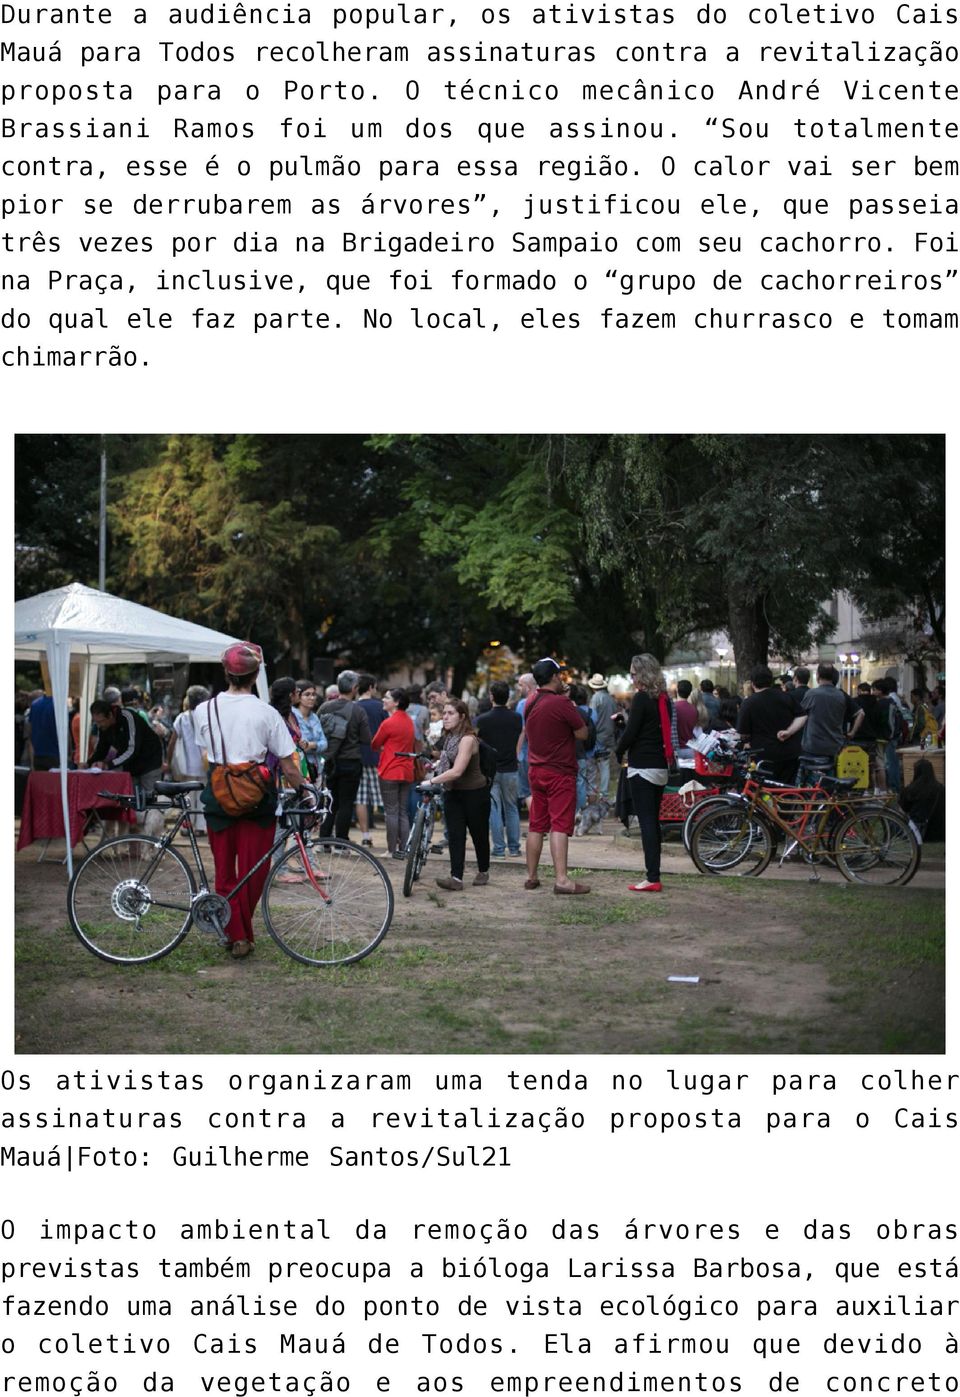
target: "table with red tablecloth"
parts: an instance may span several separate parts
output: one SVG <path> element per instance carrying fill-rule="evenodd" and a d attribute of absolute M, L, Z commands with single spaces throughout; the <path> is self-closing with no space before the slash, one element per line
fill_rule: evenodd
<path fill-rule="evenodd" d="M 71 848 L 79 843 L 90 815 L 96 810 L 103 818 L 135 822 L 135 812 L 112 802 L 109 795 L 103 796 L 100 791 L 133 796 L 134 788 L 132 777 L 127 772 L 111 771 L 96 772 L 70 771 L 66 774 Z M 19 851 L 37 840 L 64 839 L 64 825 L 61 792 L 61 776 L 59 772 L 32 771 L 28 777 L 17 847 Z"/>

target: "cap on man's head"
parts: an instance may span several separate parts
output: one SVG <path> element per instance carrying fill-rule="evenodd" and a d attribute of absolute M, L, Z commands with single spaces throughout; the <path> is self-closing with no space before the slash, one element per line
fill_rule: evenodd
<path fill-rule="evenodd" d="M 542 686 L 550 682 L 560 672 L 567 669 L 566 665 L 561 664 L 551 657 L 545 657 L 532 666 L 531 672 L 538 686 Z"/>
<path fill-rule="evenodd" d="M 242 676 L 256 672 L 261 666 L 263 659 L 261 647 L 251 642 L 246 641 L 233 644 L 224 651 L 221 657 L 221 661 L 226 672 L 233 675 Z"/>
<path fill-rule="evenodd" d="M 605 689 L 607 686 L 607 680 L 601 673 L 595 673 L 587 682 L 589 688 L 596 690 Z"/>

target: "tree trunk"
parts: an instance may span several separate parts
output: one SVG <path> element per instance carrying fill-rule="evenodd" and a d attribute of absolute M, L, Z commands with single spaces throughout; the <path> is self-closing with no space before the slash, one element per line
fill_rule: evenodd
<path fill-rule="evenodd" d="M 728 616 L 728 630 L 736 661 L 738 685 L 748 679 L 753 669 L 759 665 L 767 664 L 769 653 L 769 626 L 766 616 L 762 596 L 748 596 L 729 587 Z"/>
<path fill-rule="evenodd" d="M 928 618 L 935 638 L 939 647 L 945 652 L 946 648 L 945 641 L 945 608 L 942 604 L 938 609 L 932 590 L 928 583 L 924 580 L 923 587 L 924 595 L 927 607 Z"/>

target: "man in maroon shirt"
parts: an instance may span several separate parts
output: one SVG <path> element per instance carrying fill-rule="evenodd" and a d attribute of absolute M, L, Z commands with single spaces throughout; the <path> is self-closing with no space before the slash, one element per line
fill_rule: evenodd
<path fill-rule="evenodd" d="M 527 699 L 524 712 L 524 729 L 527 740 L 531 801 L 526 850 L 527 871 L 526 890 L 533 890 L 541 886 L 537 873 L 545 833 L 549 835 L 550 851 L 555 873 L 554 892 L 558 894 L 586 894 L 590 886 L 570 880 L 567 869 L 568 840 L 574 829 L 576 806 L 576 741 L 587 737 L 588 729 L 580 713 L 567 694 L 561 671 L 566 668 L 551 658 L 544 658 L 532 667 L 532 674 L 538 686 L 537 693 Z"/>

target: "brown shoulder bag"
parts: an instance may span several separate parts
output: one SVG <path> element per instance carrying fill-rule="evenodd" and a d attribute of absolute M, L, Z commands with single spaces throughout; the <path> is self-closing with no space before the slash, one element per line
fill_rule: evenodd
<path fill-rule="evenodd" d="M 221 762 L 212 767 L 210 773 L 210 785 L 213 795 L 225 816 L 238 818 L 248 814 L 260 806 L 274 787 L 272 776 L 268 767 L 253 760 L 241 763 L 228 763 L 222 726 L 217 706 L 217 698 L 213 698 L 210 711 L 216 716 L 221 746 Z"/>

